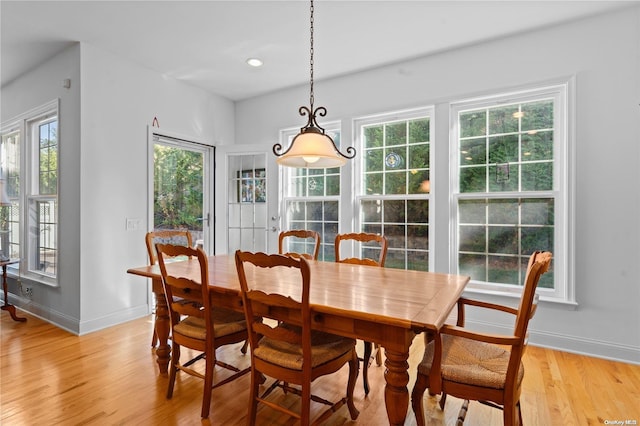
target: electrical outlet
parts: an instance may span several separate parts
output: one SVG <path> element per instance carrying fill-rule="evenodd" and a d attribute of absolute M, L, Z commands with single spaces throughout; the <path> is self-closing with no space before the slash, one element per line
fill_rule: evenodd
<path fill-rule="evenodd" d="M 25 287 L 25 293 L 28 298 L 31 299 L 33 298 L 33 288 L 31 287 Z"/>

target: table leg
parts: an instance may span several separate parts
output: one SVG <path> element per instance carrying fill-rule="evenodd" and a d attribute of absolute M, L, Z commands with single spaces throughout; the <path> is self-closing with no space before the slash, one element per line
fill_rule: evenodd
<path fill-rule="evenodd" d="M 409 365 L 407 361 L 409 356 L 408 347 L 406 352 L 398 352 L 385 349 L 386 360 L 385 363 L 386 368 L 385 375 L 386 384 L 385 389 L 385 402 L 390 425 L 404 425 L 409 405 L 409 393 L 407 387 L 409 380 L 409 376 L 408 371 Z"/>
<path fill-rule="evenodd" d="M 170 356 L 170 347 L 168 343 L 169 334 L 170 330 L 169 313 L 168 307 L 165 295 L 162 290 L 157 288 L 157 283 L 154 282 L 153 289 L 156 301 L 156 309 L 155 328 L 158 340 L 158 345 L 156 352 L 157 361 L 161 375 L 167 375 Z"/>
<path fill-rule="evenodd" d="M 0 309 L 5 310 L 10 313 L 11 317 L 14 321 L 24 322 L 28 319 L 22 317 L 18 317 L 16 313 L 16 309 L 14 305 L 9 304 L 8 298 L 7 281 L 7 265 L 3 265 L 2 268 L 4 297 L 4 304 Z"/>

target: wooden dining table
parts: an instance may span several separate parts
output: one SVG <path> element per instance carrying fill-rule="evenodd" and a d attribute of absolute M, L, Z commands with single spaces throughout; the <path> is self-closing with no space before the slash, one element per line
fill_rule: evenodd
<path fill-rule="evenodd" d="M 430 331 L 439 344 L 439 332 L 465 288 L 470 278 L 466 276 L 321 261 L 309 261 L 311 268 L 311 305 L 314 329 L 340 335 L 378 343 L 385 349 L 385 402 L 390 425 L 403 425 L 407 414 L 409 401 L 408 383 L 409 379 L 408 366 L 409 348 L 417 334 Z M 210 298 L 213 304 L 243 311 L 234 255 L 217 255 L 208 257 Z M 152 279 L 152 290 L 156 296 L 156 327 L 159 343 L 156 353 L 161 374 L 166 374 L 170 355 L 168 341 L 170 324 L 168 310 L 162 287 L 160 269 L 156 265 L 131 268 L 128 273 Z M 188 277 L 199 277 L 198 262 L 194 259 L 173 262 L 167 265 L 167 270 L 173 275 Z M 295 281 L 284 278 L 277 283 L 264 280 L 264 291 L 275 291 L 299 297 L 299 287 L 295 288 Z M 440 393 L 439 372 L 432 374 L 431 392 Z M 439 357 L 437 353 L 433 368 L 440 370 Z M 286 319 L 295 320 L 295 313 Z"/>

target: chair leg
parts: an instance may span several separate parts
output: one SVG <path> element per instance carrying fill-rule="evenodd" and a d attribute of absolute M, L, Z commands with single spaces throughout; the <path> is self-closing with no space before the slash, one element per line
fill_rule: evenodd
<path fill-rule="evenodd" d="M 517 411 L 516 404 L 505 402 L 503 409 L 503 418 L 504 426 L 514 426 L 518 424 L 516 414 L 517 416 Z"/>
<path fill-rule="evenodd" d="M 458 426 L 462 426 L 466 417 L 466 415 L 468 411 L 469 404 L 469 400 L 464 400 L 459 412 L 456 425 Z"/>
<path fill-rule="evenodd" d="M 418 373 L 416 380 L 412 393 L 411 398 L 413 411 L 416 418 L 416 424 L 419 426 L 424 426 L 425 424 L 424 408 L 423 403 L 423 395 L 429 384 L 429 377 Z"/>
<path fill-rule="evenodd" d="M 311 389 L 311 382 L 306 382 L 302 384 L 301 397 L 301 401 L 300 424 L 303 425 L 310 425 L 310 412 L 311 392 L 310 387 Z"/>
<path fill-rule="evenodd" d="M 171 399 L 172 397 L 175 381 L 176 376 L 178 368 L 177 366 L 180 361 L 180 346 L 174 342 L 173 342 L 172 346 L 170 363 L 169 366 L 170 371 L 169 376 L 168 386 L 166 398 Z"/>
<path fill-rule="evenodd" d="M 247 352 L 249 341 L 247 338 L 244 342 L 243 346 L 241 348 L 241 352 L 242 354 L 246 354 Z"/>
<path fill-rule="evenodd" d="M 368 395 L 370 390 L 368 379 L 368 370 L 370 362 L 370 359 L 372 351 L 372 343 L 365 341 L 364 344 L 363 367 L 363 384 L 365 395 Z"/>
<path fill-rule="evenodd" d="M 518 424 L 519 426 L 523 426 L 523 424 L 521 412 L 521 405 L 519 400 L 516 405 L 517 412 L 518 416 Z"/>
<path fill-rule="evenodd" d="M 210 410 L 212 389 L 213 385 L 213 374 L 216 363 L 215 354 L 215 350 L 210 350 L 205 356 L 205 368 L 204 387 L 202 403 L 201 416 L 203 419 L 208 418 Z"/>
<path fill-rule="evenodd" d="M 376 343 L 375 346 L 376 350 L 375 351 L 376 355 L 375 355 L 377 366 L 382 366 L 382 349 L 379 344 Z"/>
<path fill-rule="evenodd" d="M 251 384 L 249 405 L 248 416 L 248 424 L 252 426 L 256 424 L 256 416 L 257 412 L 258 398 L 259 384 L 264 382 L 265 378 L 263 374 L 256 370 L 252 366 L 251 373 Z"/>
<path fill-rule="evenodd" d="M 357 378 L 359 370 L 359 361 L 357 355 L 354 350 L 353 358 L 349 362 L 349 377 L 347 387 L 347 404 L 350 415 L 352 420 L 356 420 L 359 414 L 359 412 L 355 406 L 353 399 L 354 391 Z"/>

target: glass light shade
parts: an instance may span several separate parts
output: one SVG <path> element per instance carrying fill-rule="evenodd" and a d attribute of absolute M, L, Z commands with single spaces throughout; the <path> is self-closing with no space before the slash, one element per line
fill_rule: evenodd
<path fill-rule="evenodd" d="M 289 151 L 276 159 L 277 163 L 284 166 L 302 168 L 330 168 L 343 166 L 346 162 L 346 158 L 338 153 L 332 140 L 325 134 L 312 131 L 307 131 L 297 135 L 293 140 Z"/>

